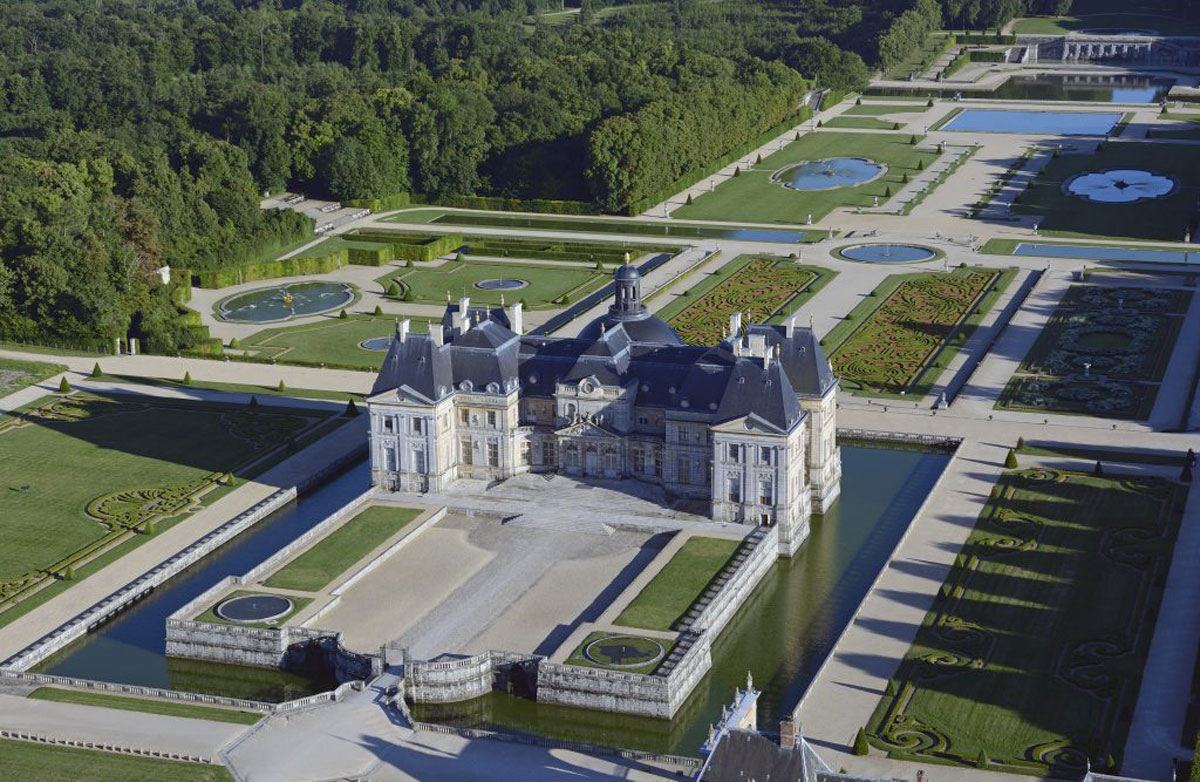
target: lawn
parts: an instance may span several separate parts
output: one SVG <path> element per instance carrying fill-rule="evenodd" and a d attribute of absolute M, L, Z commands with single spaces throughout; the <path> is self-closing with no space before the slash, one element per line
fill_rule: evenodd
<path fill-rule="evenodd" d="M 867 727 L 870 741 L 897 759 L 974 765 L 983 751 L 992 770 L 1075 778 L 1090 760 L 1094 770 L 1115 771 L 1109 761 L 1120 762 L 1188 489 L 1172 481 L 1152 477 L 1127 479 L 1032 469 L 1003 474 Z"/>
<path fill-rule="evenodd" d="M 379 279 L 386 288 L 393 280 L 401 286 L 402 292 L 399 298 L 406 302 L 429 304 L 445 304 L 448 294 L 455 300 L 466 295 L 478 304 L 499 305 L 502 299 L 510 304 L 522 300 L 529 309 L 556 308 L 577 300 L 608 283 L 610 279 L 610 272 L 588 268 L 571 268 L 559 266 L 479 261 L 452 261 L 435 268 L 402 269 Z M 499 278 L 516 279 L 527 283 L 523 288 L 506 290 L 486 290 L 476 287 L 477 282 Z"/>
<path fill-rule="evenodd" d="M 898 114 L 921 114 L 928 111 L 928 106 L 914 106 L 910 104 L 899 105 L 893 104 L 866 103 L 859 105 L 854 105 L 841 116 L 865 116 L 874 117 Z"/>
<path fill-rule="evenodd" d="M 430 221 L 440 224 L 554 231 L 575 231 L 588 233 L 617 234 L 659 237 L 683 242 L 695 239 L 745 238 L 760 241 L 778 242 L 787 244 L 817 242 L 829 236 L 825 231 L 798 232 L 774 229 L 742 228 L 735 226 L 718 226 L 662 220 L 639 219 L 562 217 L 535 214 L 521 215 L 466 213 L 452 213 L 433 216 Z M 388 220 L 400 220 L 398 215 Z"/>
<path fill-rule="evenodd" d="M 302 591 L 317 592 L 329 584 L 342 573 L 388 539 L 402 530 L 422 513 L 422 509 L 401 507 L 373 506 L 364 510 L 270 576 L 263 584 L 269 587 Z"/>
<path fill-rule="evenodd" d="M 238 347 L 257 357 L 277 360 L 282 363 L 321 364 L 346 367 L 378 369 L 388 352 L 367 350 L 360 345 L 366 340 L 395 335 L 397 315 L 378 316 L 355 314 L 343 319 L 336 316 L 329 316 L 317 322 L 296 326 L 265 329 L 241 340 Z M 412 332 L 427 332 L 428 320 L 412 319 Z"/>
<path fill-rule="evenodd" d="M 1053 159 L 1013 207 L 1014 212 L 1041 216 L 1040 233 L 1051 236 L 1078 237 L 1110 237 L 1174 241 L 1182 241 L 1200 192 L 1200 147 L 1133 142 L 1105 141 L 1097 154 L 1065 154 Z M 1160 198 L 1130 203 L 1100 203 L 1086 200 L 1066 192 L 1063 187 L 1072 176 L 1083 173 L 1110 169 L 1139 169 L 1168 173 L 1178 181 L 1179 187 L 1172 193 Z"/>
<path fill-rule="evenodd" d="M 258 463 L 328 417 L 328 411 L 268 408 L 117 395 L 76 394 L 44 398 L 0 422 L 0 448 L 8 457 L 0 461 L 0 485 L 5 489 L 4 512 L 0 522 L 5 544 L 0 549 L 0 599 L 9 601 L 27 596 L 34 588 L 58 577 L 69 582 L 81 565 L 114 545 L 136 541 L 179 520 L 230 490 L 230 473 L 235 481 L 257 472 Z"/>
<path fill-rule="evenodd" d="M 589 634 L 566 660 L 566 664 L 641 674 L 652 674 L 666 658 L 675 644 L 674 640 L 597 631 Z M 639 660 L 649 660 L 644 664 L 637 664 Z"/>
<path fill-rule="evenodd" d="M 961 266 L 950 273 L 924 273 L 890 276 L 822 340 L 827 347 L 834 370 L 845 388 L 870 394 L 923 396 L 936 381 L 1015 275 L 1015 271 Z"/>
<path fill-rule="evenodd" d="M 1103 14 L 1075 15 L 1055 17 L 1035 17 L 1017 20 L 1013 30 L 1014 34 L 1047 35 L 1059 35 L 1082 29 L 1114 29 L 1154 31 L 1167 35 L 1200 35 L 1200 24 L 1169 16 L 1147 13 L 1105 13 Z"/>
<path fill-rule="evenodd" d="M 77 782 L 82 779 L 91 782 L 161 782 L 166 779 L 175 782 L 232 782 L 233 776 L 222 766 L 154 759 L 93 750 L 53 746 L 21 741 L 0 739 L 0 767 L 6 779 L 28 782 Z"/>
<path fill-rule="evenodd" d="M 889 69 L 884 78 L 890 79 L 902 79 L 912 75 L 919 75 L 931 66 L 946 48 L 946 33 L 935 33 L 927 36 L 921 47 L 912 49 L 906 58 Z"/>
<path fill-rule="evenodd" d="M 670 560 L 613 622 L 618 625 L 664 631 L 671 630 L 684 616 L 692 605 L 731 559 L 740 545 L 740 541 L 726 538 L 692 537 L 683 544 Z"/>
<path fill-rule="evenodd" d="M 264 717 L 263 713 L 200 705 L 188 702 L 124 696 L 104 692 L 88 691 L 42 687 L 27 696 L 32 699 L 69 703 L 119 710 L 136 711 L 160 715 L 247 725 L 255 724 Z"/>
<path fill-rule="evenodd" d="M 727 264 L 688 290 L 657 313 L 660 318 L 667 320 L 685 342 L 698 345 L 716 345 L 727 335 L 729 314 L 743 312 L 747 324 L 764 323 L 796 310 L 832 279 L 836 273 L 822 267 L 798 265 L 795 261 L 768 256 L 742 256 Z"/>
<path fill-rule="evenodd" d="M 848 113 L 827 120 L 823 123 L 823 127 L 837 129 L 856 129 L 890 131 L 900 130 L 902 123 L 897 121 L 886 121 L 874 116 L 853 116 Z"/>
<path fill-rule="evenodd" d="M 915 176 L 938 158 L 938 153 L 910 144 L 909 134 L 840 133 L 828 131 L 818 131 L 803 136 L 736 177 L 729 178 L 714 190 L 695 199 L 693 204 L 676 209 L 672 216 L 695 219 L 804 224 L 810 214 L 816 222 L 838 207 L 872 207 L 877 196 L 881 205 L 904 186 L 903 178 Z M 796 164 L 844 156 L 866 158 L 889 167 L 883 176 L 864 184 L 817 191 L 798 191 L 783 186 L 772 179 L 775 173 Z"/>
<path fill-rule="evenodd" d="M 1168 120 L 1174 124 L 1165 127 L 1157 126 L 1151 127 L 1147 133 L 1148 138 L 1181 139 L 1193 140 L 1200 139 L 1200 115 L 1167 114 L 1159 117 L 1163 120 Z"/>
<path fill-rule="evenodd" d="M 41 362 L 0 358 L 0 396 L 4 396 L 40 382 L 47 378 L 66 371 L 66 366 Z"/>
<path fill-rule="evenodd" d="M 1191 296 L 1179 290 L 1072 285 L 1001 395 L 996 407 L 1027 411 L 1065 413 L 1137 419 L 1148 417 L 1180 329 Z"/>

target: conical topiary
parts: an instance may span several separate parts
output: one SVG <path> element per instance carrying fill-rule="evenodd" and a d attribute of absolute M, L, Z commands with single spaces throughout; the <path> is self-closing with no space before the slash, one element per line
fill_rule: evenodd
<path fill-rule="evenodd" d="M 1181 472 L 1180 479 L 1182 482 L 1191 483 L 1193 479 L 1193 472 L 1192 468 L 1189 464 L 1185 464 Z"/>
<path fill-rule="evenodd" d="M 344 308 L 340 310 L 338 317 L 340 319 L 348 319 L 348 314 L 347 312 Z"/>
<path fill-rule="evenodd" d="M 1103 476 L 1104 472 L 1102 464 L 1099 460 L 1095 464 L 1092 473 L 1095 476 Z"/>
<path fill-rule="evenodd" d="M 358 411 L 354 400 L 349 398 L 344 414 L 347 417 L 353 417 L 358 415 Z"/>
<path fill-rule="evenodd" d="M 374 308 L 373 313 L 376 316 L 381 316 L 383 313 L 381 306 L 377 304 Z"/>
<path fill-rule="evenodd" d="M 91 375 L 94 378 L 99 378 L 103 376 L 103 372 L 98 362 L 96 362 L 92 370 Z"/>
<path fill-rule="evenodd" d="M 855 737 L 853 747 L 853 751 L 856 756 L 865 756 L 869 754 L 869 743 L 864 729 L 860 728 Z"/>
<path fill-rule="evenodd" d="M 1017 457 L 1014 451 L 1010 449 L 1007 454 L 1004 465 L 1006 469 L 1015 469 L 1019 466 Z"/>
<path fill-rule="evenodd" d="M 976 762 L 977 768 L 986 769 L 990 767 L 990 760 L 985 750 L 981 749 L 977 757 Z"/>
<path fill-rule="evenodd" d="M 285 382 L 281 379 L 279 382 L 276 390 L 279 392 L 286 392 L 286 387 Z"/>
<path fill-rule="evenodd" d="M 1025 442 L 1023 436 L 1019 436 L 1016 445 L 1016 450 L 1022 450 L 1025 446 Z"/>
<path fill-rule="evenodd" d="M 60 393 L 70 393 L 72 390 L 71 386 L 65 374 L 60 380 L 59 389 L 58 389 Z"/>
<path fill-rule="evenodd" d="M 390 296 L 399 296 L 401 292 L 400 286 L 393 280 L 388 285 L 386 289 L 386 294 Z"/>
<path fill-rule="evenodd" d="M 686 205 L 692 205 L 693 203 L 693 198 L 691 193 L 689 193 L 686 198 Z"/>
<path fill-rule="evenodd" d="M 192 378 L 189 372 L 185 372 L 182 382 L 185 385 L 192 385 Z"/>

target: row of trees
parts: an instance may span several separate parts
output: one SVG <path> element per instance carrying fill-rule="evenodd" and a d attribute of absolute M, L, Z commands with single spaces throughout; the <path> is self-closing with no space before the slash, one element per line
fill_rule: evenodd
<path fill-rule="evenodd" d="M 916 0 L 913 7 L 901 14 L 879 39 L 878 52 L 879 63 L 885 70 L 898 64 L 914 51 L 923 49 L 929 34 L 942 28 L 942 7 L 937 0 Z"/>

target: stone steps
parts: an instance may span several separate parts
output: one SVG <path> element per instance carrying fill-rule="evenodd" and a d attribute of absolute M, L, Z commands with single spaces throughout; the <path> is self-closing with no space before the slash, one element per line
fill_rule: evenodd
<path fill-rule="evenodd" d="M 523 514 L 503 519 L 502 524 L 507 526 L 530 529 L 550 530 L 558 532 L 570 532 L 595 535 L 610 536 L 614 533 L 613 528 L 602 522 L 589 519 L 573 518 L 561 516 L 552 516 Z"/>
<path fill-rule="evenodd" d="M 749 558 L 754 550 L 760 543 L 767 533 L 765 527 L 756 527 L 745 539 L 736 551 L 731 559 L 707 587 L 701 595 L 686 612 L 679 626 L 680 630 L 691 630 L 695 623 L 724 587 L 733 577 L 739 569 Z"/>

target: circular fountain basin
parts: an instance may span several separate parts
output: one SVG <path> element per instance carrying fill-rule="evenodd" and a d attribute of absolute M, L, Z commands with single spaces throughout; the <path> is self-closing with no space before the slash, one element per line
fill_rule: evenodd
<path fill-rule="evenodd" d="M 937 257 L 937 252 L 930 248 L 916 245 L 882 243 L 884 244 L 864 244 L 851 246 L 839 249 L 838 254 L 844 258 L 849 260 L 872 263 L 912 263 L 931 260 Z"/>
<path fill-rule="evenodd" d="M 373 338 L 361 341 L 358 346 L 362 349 L 373 352 L 384 352 L 389 349 L 393 340 L 391 336 Z"/>
<path fill-rule="evenodd" d="M 1103 171 L 1081 173 L 1067 180 L 1063 186 L 1065 192 L 1085 200 L 1100 203 L 1130 203 L 1161 198 L 1173 193 L 1178 187 L 1178 182 L 1171 176 L 1140 169 L 1112 169 Z"/>
<path fill-rule="evenodd" d="M 218 315 L 224 320 L 234 322 L 265 323 L 319 314 L 343 307 L 355 299 L 355 289 L 346 283 L 317 282 L 304 282 L 257 289 L 230 297 L 216 304 Z"/>
<path fill-rule="evenodd" d="M 633 668 L 654 663 L 662 659 L 666 652 L 664 647 L 658 640 L 639 636 L 618 635 L 614 634 L 589 642 L 582 652 L 589 661 L 611 668 Z"/>
<path fill-rule="evenodd" d="M 284 596 L 259 594 L 238 596 L 225 600 L 216 607 L 215 612 L 218 617 L 227 621 L 246 623 L 264 622 L 284 616 L 292 610 L 295 604 Z"/>
<path fill-rule="evenodd" d="M 528 281 L 511 278 L 496 278 L 481 280 L 474 283 L 475 288 L 487 291 L 500 291 L 521 289 L 529 285 Z"/>
<path fill-rule="evenodd" d="M 864 158 L 839 157 L 820 160 L 803 162 L 781 169 L 773 174 L 773 179 L 789 188 L 802 191 L 828 190 L 861 185 L 882 176 L 886 171 L 886 166 Z"/>

